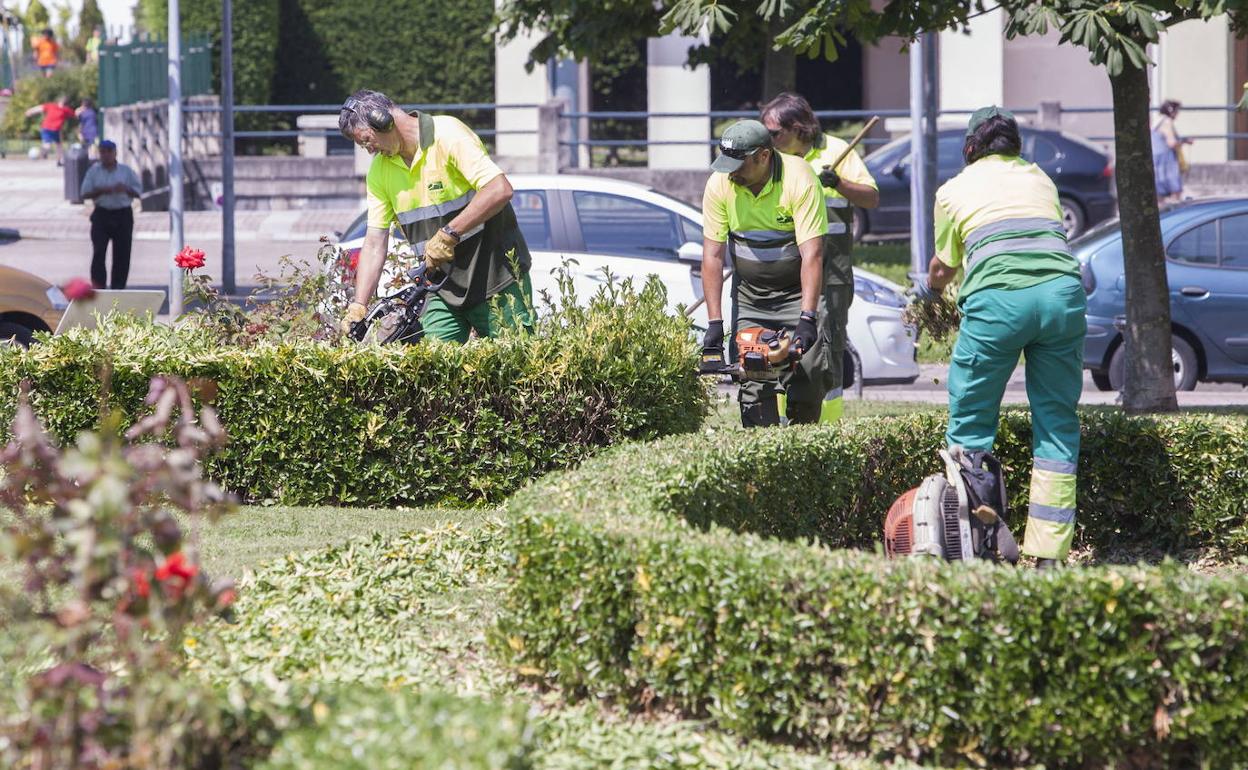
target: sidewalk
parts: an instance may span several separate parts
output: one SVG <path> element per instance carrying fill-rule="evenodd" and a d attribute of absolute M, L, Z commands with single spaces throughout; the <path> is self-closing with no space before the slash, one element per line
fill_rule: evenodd
<path fill-rule="evenodd" d="M 89 240 L 91 204 L 74 205 L 63 199 L 63 171 L 50 159 L 40 161 L 12 157 L 0 160 L 0 229 L 16 230 L 22 239 L 69 240 Z M 277 211 L 235 211 L 235 237 L 238 242 L 271 241 L 317 243 L 321 236 L 332 236 L 334 230 L 346 227 L 364 209 L 328 209 Z M 218 211 L 188 211 L 183 214 L 184 240 L 219 240 L 222 236 L 222 214 Z M 135 210 L 135 240 L 168 241 L 171 216 L 166 212 L 143 212 Z"/>

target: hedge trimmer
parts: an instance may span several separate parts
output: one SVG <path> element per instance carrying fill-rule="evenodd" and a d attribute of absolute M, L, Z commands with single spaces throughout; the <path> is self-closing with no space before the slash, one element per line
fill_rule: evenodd
<path fill-rule="evenodd" d="M 416 344 L 424 337 L 424 331 L 420 318 L 424 311 L 429 297 L 443 287 L 449 276 L 436 271 L 431 273 L 423 261 L 405 274 L 409 282 L 393 294 L 380 299 L 362 320 L 351 324 L 350 336 L 359 343 L 363 341 L 372 325 L 380 319 L 383 324 L 377 340 L 383 344 L 399 343 Z"/>
<path fill-rule="evenodd" d="M 736 334 L 738 361 L 734 364 L 727 364 L 724 360 L 721 348 L 704 350 L 699 370 L 699 375 L 712 376 L 728 376 L 739 381 L 774 381 L 779 379 L 784 372 L 793 370 L 802 354 L 792 346 L 792 340 L 787 330 L 773 330 L 760 327 L 745 327 Z"/>

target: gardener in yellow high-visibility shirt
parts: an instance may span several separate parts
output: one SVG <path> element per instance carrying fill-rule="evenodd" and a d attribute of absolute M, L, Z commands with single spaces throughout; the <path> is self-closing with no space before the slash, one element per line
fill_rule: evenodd
<path fill-rule="evenodd" d="M 532 326 L 532 301 L 529 277 L 530 255 L 511 203 L 513 188 L 474 132 L 455 117 L 405 112 L 382 93 L 361 89 L 348 98 L 339 112 L 340 133 L 374 155 L 367 176 L 368 227 L 359 259 L 354 297 L 340 323 L 346 334 L 351 324 L 364 318 L 381 274 L 387 250 L 389 228 L 396 221 L 408 241 L 429 267 L 440 269 L 448 274 L 447 284 L 430 299 L 421 320 L 429 337 L 464 342 L 473 330 L 481 337 L 495 336 L 502 327 Z"/>
<path fill-rule="evenodd" d="M 744 119 L 727 128 L 720 141 L 720 151 L 704 189 L 702 279 L 709 323 L 703 343 L 704 351 L 716 351 L 722 360 L 724 333 L 721 296 L 725 255 L 731 257 L 734 268 L 731 289 L 733 308 L 731 333 L 750 327 L 789 331 L 802 356 L 796 368 L 783 374 L 778 382 L 747 380 L 740 385 L 738 397 L 744 427 L 776 426 L 780 421 L 779 396 L 785 399 L 785 413 L 791 423 L 814 423 L 826 418 L 824 406 L 831 366 L 829 336 L 820 333 L 827 310 L 823 295 L 823 257 L 828 218 L 820 185 L 809 165 L 798 157 L 777 152 L 763 123 Z"/>
<path fill-rule="evenodd" d="M 964 145 L 965 169 L 937 190 L 934 217 L 936 251 L 926 280 L 916 283 L 915 292 L 920 300 L 932 300 L 964 267 L 965 275 L 958 297 L 962 320 L 949 371 L 950 414 L 946 438 L 948 445 L 989 451 L 995 441 L 1002 395 L 1021 354 L 1025 355 L 1026 387 L 1032 416 L 1033 454 L 1029 511 L 1022 553 L 1036 558 L 1041 569 L 1065 560 L 1072 542 L 1076 509 L 1076 474 L 1081 432 L 1076 407 L 1082 390 L 1086 300 L 1078 264 L 1068 248 L 1056 186 L 1039 167 L 1020 158 L 1021 144 L 1017 122 L 1007 110 L 988 106 L 972 114 Z"/>
<path fill-rule="evenodd" d="M 843 361 L 847 342 L 848 311 L 854 297 L 854 279 L 852 269 L 852 231 L 853 207 L 874 208 L 879 204 L 878 186 L 857 152 L 845 152 L 849 144 L 838 137 L 822 132 L 819 122 L 807 100 L 798 94 L 786 92 L 778 95 L 762 108 L 759 119 L 767 127 L 778 151 L 802 157 L 810 165 L 820 180 L 828 210 L 829 231 L 825 241 L 824 261 L 826 316 L 821 332 L 829 338 L 831 362 L 827 411 L 839 415 L 842 406 L 843 369 L 837 363 Z M 836 162 L 844 152 L 844 158 Z"/>

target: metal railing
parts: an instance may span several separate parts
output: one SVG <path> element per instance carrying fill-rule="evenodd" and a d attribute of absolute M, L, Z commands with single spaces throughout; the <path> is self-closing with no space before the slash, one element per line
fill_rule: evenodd
<path fill-rule="evenodd" d="M 636 148 L 643 149 L 653 146 L 712 146 L 718 143 L 716 121 L 758 117 L 757 111 L 723 111 L 656 113 L 645 111 L 618 111 L 574 111 L 560 113 L 561 129 L 559 145 L 575 153 L 582 148 Z M 647 121 L 652 119 L 705 119 L 707 123 L 706 139 L 637 137 L 631 138 L 596 138 L 591 135 L 590 121 Z M 878 110 L 818 110 L 815 115 L 826 123 L 861 122 L 872 116 L 883 118 L 910 118 L 909 109 L 882 109 Z M 1113 107 L 1066 107 L 1055 103 L 1058 125 L 1062 115 L 1113 115 Z M 1183 134 L 1187 138 L 1198 140 L 1247 140 L 1248 132 L 1227 131 L 1223 133 Z M 1185 113 L 1217 112 L 1234 113 L 1238 109 L 1236 105 L 1184 105 L 1181 109 Z M 1007 108 L 1021 118 L 1041 119 L 1044 108 Z M 893 137 L 869 136 L 861 140 L 865 150 L 891 142 Z M 969 116 L 971 110 L 940 110 L 937 117 Z M 1088 135 L 1086 139 L 1111 146 L 1114 140 L 1112 135 Z"/>
<path fill-rule="evenodd" d="M 505 109 L 537 110 L 538 104 L 499 104 L 480 102 L 463 103 L 423 104 L 408 104 L 400 105 L 403 110 L 417 110 L 448 114 L 475 112 L 494 112 Z M 235 114 L 300 114 L 304 115 L 327 114 L 337 115 L 341 109 L 341 103 L 329 104 L 259 105 L 234 105 Z M 235 139 L 247 139 L 315 137 L 336 137 L 341 136 L 337 129 L 296 128 L 290 129 L 255 130 L 234 130 Z M 537 132 L 533 129 L 499 130 L 491 128 L 473 128 L 474 132 L 485 139 L 501 135 L 530 135 Z M 220 113 L 224 109 L 220 106 L 201 106 L 184 106 L 184 111 L 188 113 Z M 185 138 L 213 138 L 222 136 L 220 131 L 186 133 Z"/>
<path fill-rule="evenodd" d="M 102 45 L 100 51 L 98 100 L 100 107 L 112 107 L 168 98 L 168 51 L 166 42 L 158 40 L 138 40 L 130 43 Z M 205 37 L 186 37 L 181 47 L 182 67 L 181 85 L 183 97 L 212 93 L 211 40 Z"/>

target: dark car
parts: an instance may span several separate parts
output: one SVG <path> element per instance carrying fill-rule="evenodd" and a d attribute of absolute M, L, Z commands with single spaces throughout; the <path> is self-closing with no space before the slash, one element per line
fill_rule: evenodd
<path fill-rule="evenodd" d="M 1036 163 L 1052 178 L 1058 189 L 1066 229 L 1071 238 L 1117 213 L 1113 191 L 1113 167 L 1107 155 L 1086 140 L 1061 132 L 1020 127 L 1023 157 Z M 864 235 L 904 235 L 910 231 L 910 137 L 906 136 L 882 147 L 865 158 L 865 163 L 879 185 L 880 203 L 879 208 L 870 210 L 856 209 L 854 226 L 857 239 Z M 961 129 L 940 131 L 937 138 L 938 184 L 943 183 L 961 171 L 964 166 L 962 151 L 965 132 Z"/>
<path fill-rule="evenodd" d="M 1248 198 L 1190 201 L 1163 210 L 1160 220 L 1165 253 L 1173 331 L 1172 344 L 1176 389 L 1192 390 L 1198 382 L 1248 382 Z M 1088 328 L 1083 365 L 1091 371 L 1096 386 L 1104 390 L 1120 390 L 1124 379 L 1125 355 L 1121 326 L 1125 318 L 1125 280 L 1123 270 L 1123 243 L 1117 218 L 1093 229 L 1071 243 L 1073 253 L 1079 258 L 1088 295 Z"/>

